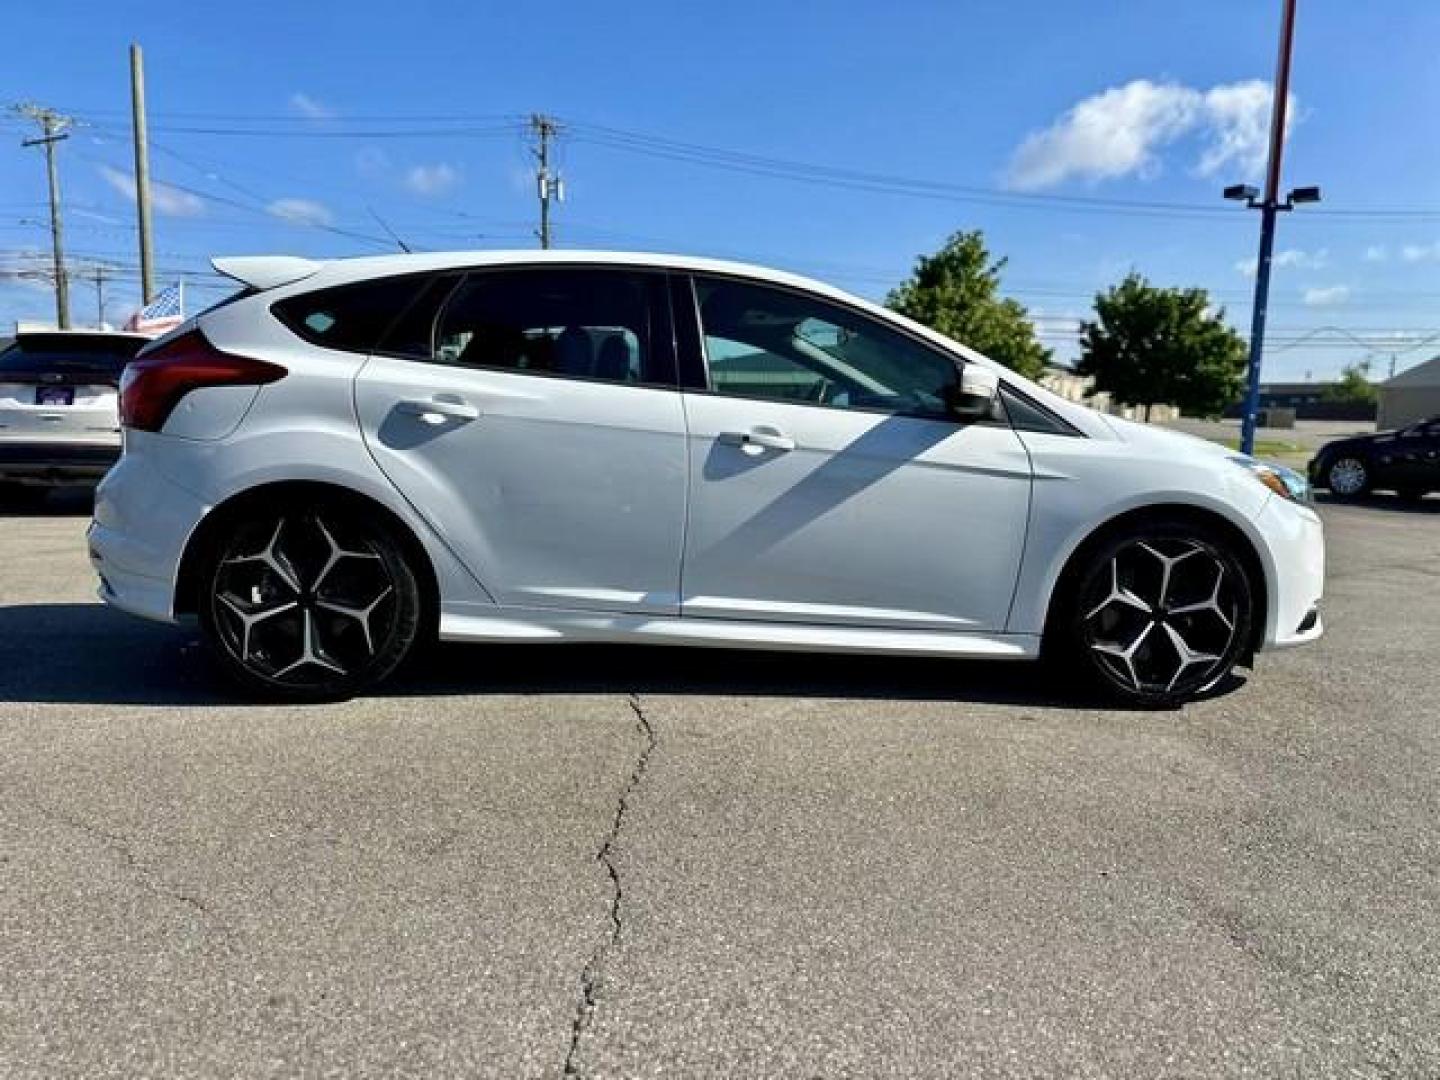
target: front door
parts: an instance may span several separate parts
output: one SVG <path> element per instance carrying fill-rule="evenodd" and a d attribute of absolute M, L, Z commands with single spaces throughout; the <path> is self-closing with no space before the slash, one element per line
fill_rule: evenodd
<path fill-rule="evenodd" d="M 685 551 L 682 606 L 684 615 L 979 632 L 1003 631 L 1015 586 L 1027 525 L 1031 478 L 1028 455 L 1015 432 L 1003 422 L 957 423 L 945 406 L 956 372 L 952 358 L 864 314 L 805 293 L 717 277 L 695 279 L 695 296 L 709 389 L 685 394 L 690 443 L 691 505 Z"/>
<path fill-rule="evenodd" d="M 685 510 L 685 427 L 677 389 L 663 275 L 625 268 L 478 269 L 459 282 L 418 336 L 409 317 L 390 333 L 402 337 L 370 358 L 355 382 L 357 410 L 367 443 L 380 468 L 467 564 L 500 605 L 671 614 L 676 612 Z"/>

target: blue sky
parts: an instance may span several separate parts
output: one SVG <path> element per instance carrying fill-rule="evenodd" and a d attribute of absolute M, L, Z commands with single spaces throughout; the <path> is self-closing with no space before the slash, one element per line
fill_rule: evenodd
<path fill-rule="evenodd" d="M 800 270 L 877 299 L 953 229 L 978 227 L 1010 262 L 1005 279 L 1062 357 L 1072 354 L 1071 329 L 1096 291 L 1133 268 L 1162 283 L 1207 286 L 1239 326 L 1247 326 L 1257 215 L 1219 202 L 1223 184 L 1257 178 L 1280 0 L 1187 2 L 938 2 L 501 4 L 249 3 L 238 5 L 28 3 L 9 10 L 0 102 L 42 101 L 81 121 L 60 151 L 70 250 L 78 261 L 115 264 L 107 311 L 119 322 L 136 297 L 126 45 L 145 46 L 156 180 L 156 242 L 162 280 L 203 273 L 211 254 L 268 252 L 343 256 L 386 247 L 378 215 L 416 248 L 531 247 L 535 189 L 521 117 L 544 110 L 566 125 L 558 150 L 568 198 L 555 217 L 561 246 L 663 249 L 738 257 Z M 1432 117 L 1440 97 L 1440 7 L 1431 0 L 1387 0 L 1383 6 L 1301 0 L 1287 184 L 1322 184 L 1326 202 L 1281 219 L 1267 378 L 1322 377 L 1375 348 L 1382 372 L 1396 350 L 1400 369 L 1440 350 L 1417 342 L 1440 331 L 1440 151 Z M 0 134 L 0 325 L 53 313 L 45 288 L 13 277 L 47 247 L 42 157 L 18 145 L 30 126 L 8 117 Z M 930 184 L 841 186 L 833 170 L 879 174 Z M 76 317 L 94 318 L 95 290 L 75 285 Z M 216 295 L 214 283 L 192 276 L 192 300 Z M 1353 345 L 1330 327 L 1346 328 L 1367 344 Z"/>

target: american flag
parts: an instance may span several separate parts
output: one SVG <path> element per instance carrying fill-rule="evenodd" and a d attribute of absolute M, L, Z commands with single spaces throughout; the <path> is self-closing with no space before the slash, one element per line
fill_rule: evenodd
<path fill-rule="evenodd" d="M 125 330 L 158 335 L 168 331 L 184 321 L 183 281 L 163 289 L 150 303 L 135 312 L 124 325 Z"/>

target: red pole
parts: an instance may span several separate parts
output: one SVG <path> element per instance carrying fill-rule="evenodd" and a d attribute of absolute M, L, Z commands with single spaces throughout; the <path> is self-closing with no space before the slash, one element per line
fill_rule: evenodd
<path fill-rule="evenodd" d="M 1266 202 L 1278 202 L 1287 115 L 1296 5 L 1296 0 L 1284 0 L 1278 59 L 1274 88 L 1265 197 Z"/>

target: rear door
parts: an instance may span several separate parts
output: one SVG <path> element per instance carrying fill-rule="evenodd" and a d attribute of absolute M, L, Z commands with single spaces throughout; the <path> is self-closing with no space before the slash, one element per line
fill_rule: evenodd
<path fill-rule="evenodd" d="M 480 269 L 440 284 L 433 316 L 425 300 L 390 333 L 356 379 L 356 405 L 367 446 L 390 480 L 461 556 L 502 605 L 643 613 L 676 614 L 685 508 L 685 425 L 675 371 L 665 274 L 641 269 L 549 266 Z"/>
<path fill-rule="evenodd" d="M 121 335 L 54 334 L 25 334 L 0 356 L 0 438 L 15 440 L 113 443 L 118 441 L 117 387 L 121 371 L 144 340 Z"/>

